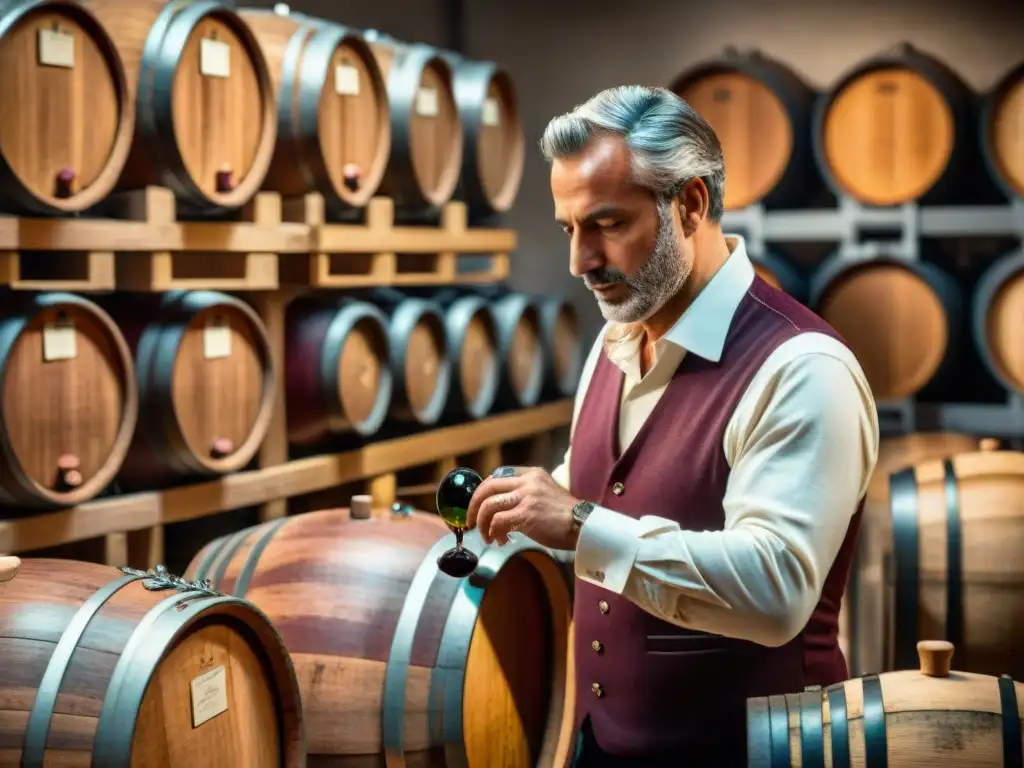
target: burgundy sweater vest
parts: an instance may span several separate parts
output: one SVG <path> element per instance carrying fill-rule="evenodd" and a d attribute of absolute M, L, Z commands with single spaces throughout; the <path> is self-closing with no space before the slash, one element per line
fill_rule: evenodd
<path fill-rule="evenodd" d="M 806 685 L 828 685 L 848 677 L 846 663 L 838 644 L 838 613 L 852 559 L 861 513 L 858 507 L 840 551 L 826 579 L 820 601 L 802 633 L 781 648 L 680 628 L 653 616 L 613 592 L 577 579 L 575 585 L 576 726 L 589 715 L 594 736 L 605 753 L 644 759 L 643 765 L 669 764 L 679 766 L 713 765 L 722 768 L 745 765 L 745 712 L 746 698 L 803 691 Z M 688 354 L 632 444 L 622 453 L 617 442 L 623 373 L 601 355 L 576 422 L 570 462 L 572 494 L 635 518 L 651 513 L 675 521 L 685 529 L 702 531 L 724 529 L 723 499 L 730 470 L 722 447 L 727 423 L 756 372 L 775 348 L 798 334 L 814 331 L 840 338 L 821 318 L 757 277 L 735 313 L 719 363 Z"/>

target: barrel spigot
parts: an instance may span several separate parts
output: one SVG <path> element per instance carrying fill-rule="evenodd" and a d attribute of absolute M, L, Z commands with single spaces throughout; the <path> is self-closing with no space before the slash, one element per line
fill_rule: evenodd
<path fill-rule="evenodd" d="M 222 194 L 230 192 L 234 190 L 235 186 L 232 178 L 233 174 L 232 169 L 228 166 L 224 166 L 216 172 L 216 186 L 217 192 Z"/>
<path fill-rule="evenodd" d="M 234 452 L 234 448 L 233 441 L 229 438 L 218 438 L 213 441 L 210 452 L 213 459 L 222 459 Z"/>
<path fill-rule="evenodd" d="M 347 163 L 343 168 L 343 182 L 346 188 L 351 192 L 355 192 L 359 189 L 361 182 L 361 170 L 358 164 L 354 163 Z"/>
<path fill-rule="evenodd" d="M 57 174 L 55 182 L 55 197 L 64 199 L 71 197 L 74 193 L 74 188 L 76 177 L 75 172 L 69 168 L 64 168 Z"/>
<path fill-rule="evenodd" d="M 81 473 L 81 466 L 79 458 L 75 455 L 71 454 L 64 454 L 57 459 L 57 476 L 58 484 L 61 488 L 69 490 L 79 487 L 83 482 L 83 477 Z"/>

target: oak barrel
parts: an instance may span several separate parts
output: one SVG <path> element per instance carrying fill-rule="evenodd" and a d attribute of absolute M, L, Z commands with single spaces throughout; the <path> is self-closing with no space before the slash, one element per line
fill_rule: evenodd
<path fill-rule="evenodd" d="M 371 303 L 350 298 L 332 300 L 300 299 L 290 303 L 286 311 L 285 356 L 286 409 L 289 441 L 295 444 L 314 444 L 334 435 L 350 433 L 366 436 L 376 433 L 384 423 L 392 399 L 393 375 L 389 366 L 388 320 L 378 308 Z"/>
<path fill-rule="evenodd" d="M 982 105 L 980 130 L 983 155 L 991 177 L 1010 198 L 1024 198 L 1024 141 L 1020 127 L 1024 122 L 1024 60 L 1019 65 L 1006 73 L 986 95 Z"/>
<path fill-rule="evenodd" d="M 722 146 L 726 172 L 725 209 L 741 209 L 759 202 L 769 206 L 794 205 L 806 199 L 820 184 L 810 139 L 810 127 L 816 95 L 812 88 L 790 68 L 758 51 L 741 52 L 729 46 L 720 56 L 694 66 L 677 77 L 669 87 L 691 105 L 713 128 Z"/>
<path fill-rule="evenodd" d="M 546 389 L 557 397 L 574 397 L 582 371 L 584 357 L 581 341 L 578 315 L 573 304 L 560 295 L 540 295 L 537 299 L 541 332 L 540 336 Z"/>
<path fill-rule="evenodd" d="M 139 412 L 139 400 L 131 352 L 121 332 L 104 310 L 84 297 L 61 293 L 26 294 L 10 293 L 0 298 L 0 457 L 0 503 L 28 507 L 78 505 L 98 495 L 113 480 L 126 457 Z"/>
<path fill-rule="evenodd" d="M 1024 344 L 1021 337 L 1022 330 L 1021 319 L 1024 315 L 1024 250 L 1018 250 L 996 262 L 981 276 L 974 291 L 972 311 L 972 324 L 975 343 L 981 359 L 995 378 L 1010 391 L 1024 394 Z"/>
<path fill-rule="evenodd" d="M 400 422 L 428 425 L 436 424 L 442 416 L 449 399 L 452 382 L 452 366 L 447 347 L 447 337 L 443 309 L 437 302 L 386 288 L 370 291 L 371 298 L 384 312 L 388 318 L 389 360 L 393 384 L 389 416 Z"/>
<path fill-rule="evenodd" d="M 820 169 L 836 193 L 873 206 L 897 205 L 913 201 L 935 202 L 955 191 L 975 159 L 974 98 L 970 89 L 954 71 L 936 58 L 904 43 L 860 63 L 839 77 L 816 108 L 812 135 Z"/>
<path fill-rule="evenodd" d="M 974 451 L 981 445 L 976 437 L 950 432 L 928 432 L 886 437 L 880 441 L 877 460 L 867 489 L 857 549 L 840 613 L 840 643 L 852 675 L 881 672 L 885 669 L 883 657 L 884 645 L 882 634 L 885 622 L 881 578 L 882 560 L 886 538 L 891 536 L 889 486 L 891 475 L 922 462 Z M 863 570 L 868 579 L 860 578 Z"/>
<path fill-rule="evenodd" d="M 400 42 L 373 29 L 364 33 L 384 75 L 390 104 L 392 138 L 391 155 L 381 187 L 381 193 L 394 199 L 397 213 L 434 214 L 453 197 L 459 182 L 463 156 L 462 124 L 455 99 L 452 69 L 438 50 L 424 44 Z"/>
<path fill-rule="evenodd" d="M 774 287 L 783 291 L 801 303 L 807 302 L 808 296 L 808 282 L 804 275 L 792 264 L 781 255 L 769 249 L 759 253 L 751 253 L 750 258 L 757 275 Z"/>
<path fill-rule="evenodd" d="M 44 765 L 126 767 L 188 766 L 192 768 L 298 768 L 306 764 L 298 683 L 287 651 L 266 616 L 246 601 L 182 582 L 161 569 L 148 573 L 67 560 L 24 559 L 16 576 L 0 585 L 0 722 L 0 768 L 40 768 Z"/>
<path fill-rule="evenodd" d="M 446 51 L 443 55 L 453 70 L 453 89 L 462 127 L 463 151 L 458 196 L 467 203 L 472 213 L 481 216 L 508 212 L 515 201 L 522 181 L 525 157 L 525 142 L 515 86 L 508 72 L 495 62 L 475 60 Z"/>
<path fill-rule="evenodd" d="M 1003 674 L 998 677 L 949 670 L 956 650 L 951 643 L 928 641 L 920 643 L 918 668 L 873 675 L 841 682 L 822 690 L 816 687 L 803 692 L 747 699 L 748 768 L 852 768 L 901 768 L 920 765 L 932 768 L 998 768 L 1022 765 L 1021 717 L 1024 704 L 1024 685 Z"/>
<path fill-rule="evenodd" d="M 265 326 L 257 314 L 242 300 L 219 292 L 175 290 L 153 297 L 141 296 L 111 304 L 111 312 L 117 317 L 133 350 L 140 397 L 140 417 L 133 444 L 118 480 L 122 486 L 134 488 L 192 476 L 214 476 L 243 469 L 254 457 L 270 425 L 276 388 L 274 364 Z"/>
<path fill-rule="evenodd" d="M 0 112 L 0 204 L 9 211 L 42 215 L 79 212 L 98 204 L 112 191 L 126 162 L 132 139 L 134 118 L 123 63 L 109 35 L 88 10 L 70 0 L 17 0 L 0 4 L 0 102 L 6 106 Z"/>
<path fill-rule="evenodd" d="M 498 357 L 496 328 L 493 315 L 487 302 L 483 297 L 454 289 L 433 292 L 429 298 L 443 308 L 448 361 L 453 371 L 446 410 L 449 415 L 480 418 L 488 414 L 496 403 L 501 377 L 501 365 Z"/>
<path fill-rule="evenodd" d="M 995 450 L 987 443 L 985 449 L 921 463 L 893 475 L 890 482 L 891 532 L 881 571 L 886 593 L 886 669 L 903 669 L 912 664 L 914 643 L 919 639 L 940 637 L 956 644 L 962 669 L 985 674 L 1007 674 L 1024 680 L 1024 658 L 1020 653 L 1024 628 L 1024 452 Z"/>
<path fill-rule="evenodd" d="M 908 261 L 881 248 L 874 258 L 852 258 L 839 254 L 824 263 L 811 280 L 810 305 L 846 340 L 861 364 L 875 397 L 880 400 L 900 399 L 913 395 L 942 373 L 954 358 L 960 327 L 961 300 L 958 286 L 953 278 L 933 264 Z"/>
<path fill-rule="evenodd" d="M 277 146 L 263 187 L 296 199 L 309 192 L 320 192 L 331 214 L 363 206 L 377 193 L 387 165 L 391 144 L 390 114 L 386 86 L 375 57 L 359 33 L 340 25 L 294 13 L 285 14 L 262 9 L 242 9 L 239 13 L 252 30 L 264 54 L 277 95 Z"/>
<path fill-rule="evenodd" d="M 525 293 L 507 292 L 503 289 L 496 294 L 483 290 L 484 295 L 497 295 L 490 301 L 497 329 L 498 351 L 503 370 L 498 400 L 501 405 L 512 407 L 530 407 L 537 404 L 541 396 L 545 380 L 544 354 L 542 342 L 543 331 L 539 305 L 536 298 Z"/>
<path fill-rule="evenodd" d="M 266 61 L 247 23 L 226 3 L 210 0 L 82 0 L 106 28 L 120 51 L 136 112 L 135 137 L 119 188 L 140 189 L 153 184 L 172 189 L 185 210 L 201 213 L 239 208 L 258 192 L 268 170 L 276 141 L 276 99 Z"/>
<path fill-rule="evenodd" d="M 366 508 L 354 516 L 346 509 L 313 512 L 268 523 L 214 541 L 197 554 L 187 572 L 187 578 L 209 578 L 223 591 L 251 600 L 271 617 L 292 657 L 300 684 L 311 765 L 364 766 L 404 760 L 405 765 L 455 765 L 490 768 L 563 765 L 572 736 L 573 689 L 566 687 L 568 638 L 571 608 L 567 582 L 549 551 L 518 535 L 506 547 L 484 546 L 475 531 L 466 535 L 466 546 L 481 556 L 475 575 L 460 581 L 439 573 L 435 560 L 455 542 L 438 516 L 419 512 L 396 514 Z"/>

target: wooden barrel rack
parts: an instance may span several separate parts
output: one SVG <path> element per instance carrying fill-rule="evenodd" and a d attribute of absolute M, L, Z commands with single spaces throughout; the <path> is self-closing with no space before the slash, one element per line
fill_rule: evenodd
<path fill-rule="evenodd" d="M 26 559 L 0 589 L 0 713 L 4 723 L 4 748 L 0 753 L 0 765 L 39 768 L 45 765 L 99 765 L 124 768 L 134 765 L 214 765 L 226 768 L 299 768 L 307 763 L 298 684 L 288 653 L 267 617 L 246 601 L 173 581 L 166 572 L 125 570 L 66 560 Z M 198 698 L 219 686 L 223 697 Z"/>
<path fill-rule="evenodd" d="M 745 52 L 729 47 L 718 57 L 702 63 L 679 75 L 669 88 L 688 102 L 714 129 L 722 145 L 728 182 L 725 188 L 725 206 L 726 210 L 741 209 L 759 202 L 768 206 L 794 205 L 807 198 L 820 184 L 809 134 L 816 95 L 814 90 L 788 67 L 756 50 Z"/>
<path fill-rule="evenodd" d="M 391 148 L 391 126 L 386 84 L 370 47 L 355 30 L 301 14 L 281 14 L 272 10 L 243 9 L 238 12 L 252 30 L 266 58 L 277 95 L 277 144 L 263 187 L 295 199 L 309 192 L 320 192 L 331 217 L 364 207 L 380 188 Z"/>
<path fill-rule="evenodd" d="M 222 591 L 251 601 L 272 619 L 291 655 L 300 683 L 310 757 L 355 765 L 387 752 L 415 762 L 440 746 L 422 716 L 432 692 L 446 691 L 436 715 L 443 721 L 445 750 L 459 755 L 458 764 L 519 767 L 556 764 L 556 754 L 564 760 L 569 741 L 564 719 L 571 718 L 572 695 L 566 684 L 571 599 L 566 582 L 550 552 L 522 538 L 505 547 L 486 546 L 472 533 L 465 544 L 481 554 L 481 566 L 474 579 L 455 580 L 438 573 L 436 559 L 454 540 L 437 515 L 372 509 L 366 498 L 350 508 L 313 512 L 269 523 L 213 541 L 194 558 L 185 575 L 190 579 L 208 578 Z M 339 716 L 348 727 L 338 729 Z"/>
<path fill-rule="evenodd" d="M 955 358 L 959 336 L 961 305 L 960 290 L 953 278 L 936 266 L 925 262 L 912 262 L 882 253 L 871 259 L 848 259 L 838 256 L 827 261 L 811 278 L 810 305 L 846 340 L 860 362 L 876 399 L 881 401 L 905 398 L 917 392 L 942 373 Z"/>
<path fill-rule="evenodd" d="M 15 294 L 0 295 L 0 457 L 0 503 L 18 507 L 40 508 L 80 504 L 97 496 L 113 481 L 126 458 L 139 413 L 139 399 L 131 352 L 116 324 L 100 306 L 85 298 L 65 293 Z M 0 518 L 7 514 L 0 506 Z"/>
<path fill-rule="evenodd" d="M 974 97 L 969 87 L 948 65 L 904 42 L 862 62 L 842 75 L 816 107 L 812 135 L 819 168 L 834 191 L 871 206 L 892 206 L 914 201 L 925 203 L 940 202 L 956 191 L 977 156 L 974 125 Z"/>
<path fill-rule="evenodd" d="M 86 7 L 66 0 L 16 0 L 0 8 L 0 102 L 6 105 L 0 116 L 0 206 L 11 211 L 39 215 L 79 213 L 100 203 L 114 188 L 127 161 L 133 135 L 134 113 L 123 62 L 111 36 Z"/>

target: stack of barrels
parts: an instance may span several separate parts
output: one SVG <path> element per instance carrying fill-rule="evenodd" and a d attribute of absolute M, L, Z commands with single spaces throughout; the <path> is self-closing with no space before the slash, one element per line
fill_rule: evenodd
<path fill-rule="evenodd" d="M 276 366 L 283 368 L 290 442 L 313 447 L 344 433 L 370 439 L 388 422 L 423 427 L 451 421 L 464 421 L 574 395 L 582 355 L 574 307 L 560 297 L 489 291 L 398 292 L 384 289 L 335 298 L 309 297 L 293 301 L 287 309 L 285 360 L 275 360 L 264 322 L 244 300 L 217 291 L 175 291 L 153 296 L 120 294 L 93 300 L 66 293 L 13 293 L 0 308 L 0 448 L 7 460 L 0 464 L 0 506 L 30 508 L 77 505 L 95 497 L 114 482 L 123 490 L 151 489 L 190 479 L 223 475 L 248 467 L 264 441 L 274 411 Z"/>
<path fill-rule="evenodd" d="M 985 94 L 976 95 L 946 63 L 905 43 L 858 63 L 820 94 L 781 62 L 756 51 L 733 50 L 683 72 L 671 86 L 713 126 L 723 145 L 727 176 L 725 208 L 735 210 L 758 204 L 770 208 L 797 208 L 816 203 L 816 192 L 823 189 L 866 206 L 971 202 L 991 198 L 992 188 L 1010 201 L 1024 199 L 1024 153 L 1015 128 L 1024 118 L 1024 63 L 1004 75 Z M 1006 391 L 1024 394 L 1024 349 L 1015 326 L 1024 300 L 1024 253 L 1016 248 L 998 260 L 969 288 L 935 264 L 905 259 L 899 248 L 878 242 L 870 259 L 838 252 L 809 275 L 775 251 L 751 254 L 760 276 L 812 307 L 843 335 L 859 357 L 878 400 L 897 400 L 914 395 L 952 369 L 966 335 L 985 368 Z"/>
<path fill-rule="evenodd" d="M 13 213 L 55 215 L 99 211 L 112 192 L 156 185 L 173 189 L 183 213 L 209 216 L 240 208 L 263 188 L 293 199 L 319 192 L 331 216 L 359 212 L 375 194 L 393 197 L 400 215 L 436 214 L 449 200 L 464 200 L 474 218 L 485 218 L 510 210 L 523 177 L 524 143 L 515 88 L 507 72 L 493 62 L 477 61 L 422 44 L 403 42 L 279 8 L 274 11 L 238 8 L 221 0 L 187 4 L 162 0 L 20 0 L 0 8 L 0 102 L 13 105 L 0 119 L 0 210 Z"/>

